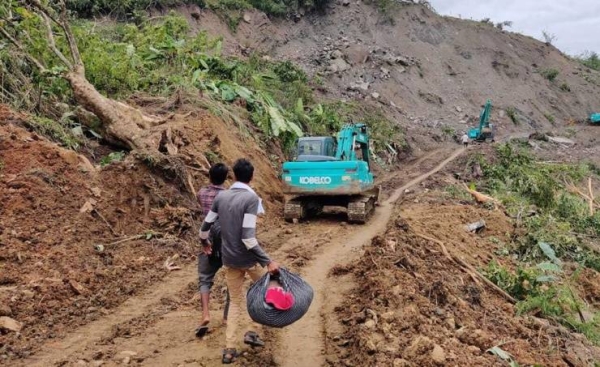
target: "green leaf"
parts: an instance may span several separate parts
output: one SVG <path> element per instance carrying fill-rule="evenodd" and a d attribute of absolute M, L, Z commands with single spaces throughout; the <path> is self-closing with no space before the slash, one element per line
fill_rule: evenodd
<path fill-rule="evenodd" d="M 296 101 L 295 112 L 298 114 L 303 114 L 304 112 L 304 107 L 302 98 L 298 98 L 297 103 Z"/>
<path fill-rule="evenodd" d="M 280 132 L 286 131 L 286 121 L 277 108 L 273 106 L 268 106 L 267 109 L 270 119 L 270 129 L 272 133 L 275 137 L 279 136 Z"/>
<path fill-rule="evenodd" d="M 199 80 L 201 75 L 202 75 L 203 71 L 201 69 L 197 69 L 197 70 L 193 72 L 192 79 L 191 81 L 193 85 L 194 84 Z"/>
<path fill-rule="evenodd" d="M 556 281 L 558 279 L 554 276 L 550 275 L 542 275 L 544 276 L 540 276 L 536 277 L 536 281 L 540 283 L 547 283 Z"/>
<path fill-rule="evenodd" d="M 513 358 L 509 353 L 503 350 L 498 346 L 495 346 L 495 347 L 488 349 L 486 352 L 490 353 L 509 363 L 510 367 L 519 367 L 519 365 Z"/>
<path fill-rule="evenodd" d="M 538 245 L 546 257 L 547 257 L 556 264 L 560 265 L 561 264 L 561 260 L 557 258 L 555 252 L 549 244 L 544 242 L 539 242 Z"/>
<path fill-rule="evenodd" d="M 562 272 L 562 270 L 560 266 L 556 264 L 548 262 L 545 262 L 535 265 L 541 270 L 549 272 L 553 272 L 558 273 Z"/>
<path fill-rule="evenodd" d="M 221 97 L 224 101 L 231 102 L 235 100 L 237 96 L 236 92 L 234 90 L 230 85 L 226 84 L 223 84 L 219 87 L 221 87 Z"/>
<path fill-rule="evenodd" d="M 135 46 L 132 44 L 128 44 L 126 47 L 126 53 L 128 57 L 131 57 L 135 55 Z"/>
<path fill-rule="evenodd" d="M 237 85 L 233 87 L 235 91 L 238 96 L 243 99 L 248 103 L 253 103 L 254 101 L 253 93 L 248 88 L 241 86 Z"/>

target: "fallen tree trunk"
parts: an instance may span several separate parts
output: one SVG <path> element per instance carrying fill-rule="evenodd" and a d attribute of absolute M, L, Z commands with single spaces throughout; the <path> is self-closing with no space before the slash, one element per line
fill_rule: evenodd
<path fill-rule="evenodd" d="M 71 86 L 76 101 L 86 110 L 96 115 L 100 121 L 104 139 L 113 144 L 131 151 L 137 156 L 157 167 L 175 175 L 189 193 L 195 194 L 191 178 L 181 158 L 177 154 L 178 150 L 168 126 L 159 126 L 169 119 L 147 115 L 140 110 L 118 101 L 103 96 L 85 77 L 85 68 L 74 36 L 69 24 L 66 6 L 63 0 L 54 5 L 46 5 L 37 0 L 23 0 L 18 2 L 34 12 L 41 20 L 40 31 L 45 32 L 48 49 L 61 61 L 66 70 L 60 74 Z M 4 24 L 0 29 L 0 33 L 13 47 L 16 53 L 23 56 L 29 63 L 43 74 L 49 70 L 43 59 L 36 58 L 19 36 L 27 32 L 19 28 L 20 24 L 8 17 L 0 20 Z M 58 27 L 67 43 L 69 52 L 68 57 L 56 46 L 53 24 Z M 9 4 L 3 13 L 10 14 L 14 5 Z"/>

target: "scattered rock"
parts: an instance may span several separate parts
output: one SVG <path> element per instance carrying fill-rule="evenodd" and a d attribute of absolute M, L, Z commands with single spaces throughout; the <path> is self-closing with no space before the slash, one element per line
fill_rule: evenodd
<path fill-rule="evenodd" d="M 337 59 L 332 59 L 327 69 L 327 71 L 333 73 L 342 72 L 347 70 L 351 67 L 350 66 L 344 59 L 340 58 L 335 58 Z"/>
<path fill-rule="evenodd" d="M 576 142 L 572 140 L 567 138 L 559 137 L 548 137 L 548 141 L 559 144 L 572 145 L 576 144 L 574 143 Z"/>
<path fill-rule="evenodd" d="M 11 316 L 12 314 L 12 310 L 9 305 L 2 303 L 4 304 L 0 304 L 0 317 L 5 316 Z"/>
<path fill-rule="evenodd" d="M 342 0 L 342 5 L 345 6 L 349 6 L 350 4 L 350 0 Z"/>
<path fill-rule="evenodd" d="M 393 367 L 410 367 L 411 365 L 407 360 L 399 358 L 395 358 L 393 362 Z"/>
<path fill-rule="evenodd" d="M 330 54 L 331 59 L 338 59 L 343 58 L 344 55 L 343 54 L 340 50 L 335 50 Z"/>
<path fill-rule="evenodd" d="M 481 349 L 478 347 L 473 345 L 469 345 L 467 348 L 467 351 L 474 355 L 481 355 Z"/>
<path fill-rule="evenodd" d="M 97 187 L 93 187 L 92 189 L 91 187 L 91 193 L 92 191 L 93 195 L 99 198 L 101 195 L 101 189 Z"/>
<path fill-rule="evenodd" d="M 438 104 L 442 105 L 444 103 L 442 97 L 432 93 L 419 91 L 419 96 L 425 100 L 426 101 L 433 104 Z"/>
<path fill-rule="evenodd" d="M 431 340 L 427 336 L 420 335 L 413 339 L 412 343 L 404 350 L 403 356 L 407 357 L 409 360 L 414 359 L 431 349 L 433 344 Z"/>
<path fill-rule="evenodd" d="M 370 84 L 367 82 L 357 82 L 359 83 L 352 84 L 349 88 L 350 90 L 361 91 L 368 91 Z"/>
<path fill-rule="evenodd" d="M 83 286 L 74 280 L 69 280 L 69 284 L 71 288 L 75 293 L 75 294 L 80 295 L 86 293 L 87 291 Z"/>
<path fill-rule="evenodd" d="M 127 356 L 123 358 L 122 363 L 124 365 L 128 365 L 130 363 L 131 359 L 131 357 Z"/>
<path fill-rule="evenodd" d="M 380 93 L 375 92 L 371 93 L 371 97 L 375 99 L 379 99 L 380 95 L 378 94 Z"/>
<path fill-rule="evenodd" d="M 444 364 L 446 359 L 446 355 L 444 351 L 440 346 L 436 344 L 431 352 L 430 356 L 433 361 L 438 365 L 442 365 Z"/>
<path fill-rule="evenodd" d="M 364 323 L 364 324 L 366 328 L 371 329 L 375 329 L 376 325 L 376 322 L 374 320 L 370 319 Z"/>
<path fill-rule="evenodd" d="M 3 316 L 1 317 L 0 318 L 0 331 L 15 332 L 20 332 L 22 328 L 23 324 L 9 317 Z"/>
<path fill-rule="evenodd" d="M 78 360 L 75 365 L 78 366 L 85 367 L 83 366 L 88 366 L 88 362 L 84 360 Z"/>
<path fill-rule="evenodd" d="M 445 320 L 446 324 L 453 330 L 456 329 L 456 323 L 454 318 L 450 317 Z"/>
<path fill-rule="evenodd" d="M 462 108 L 460 106 L 456 106 L 455 108 L 457 112 L 460 112 L 458 113 L 462 112 Z"/>
<path fill-rule="evenodd" d="M 243 16 L 243 18 L 244 22 L 245 22 L 249 24 L 251 23 L 252 19 L 250 15 L 251 14 L 245 13 Z"/>
<path fill-rule="evenodd" d="M 285 230 L 285 234 L 291 234 L 293 233 L 292 229 L 288 228 Z"/>

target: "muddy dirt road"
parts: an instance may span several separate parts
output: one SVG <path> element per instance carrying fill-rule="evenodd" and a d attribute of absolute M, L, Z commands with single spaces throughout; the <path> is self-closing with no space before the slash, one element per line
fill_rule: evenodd
<path fill-rule="evenodd" d="M 195 265 L 189 265 L 149 288 L 144 294 L 131 298 L 114 312 L 72 332 L 63 339 L 46 343 L 40 352 L 16 365 L 21 366 L 114 366 L 126 364 L 150 366 L 221 366 L 220 355 L 224 338 L 224 329 L 220 324 L 220 278 L 216 286 L 212 325 L 216 328 L 202 340 L 198 340 L 192 335 L 199 317 L 198 302 L 194 299 L 196 271 Z M 343 265 L 357 256 L 363 244 L 384 230 L 392 212 L 393 207 L 404 191 L 422 182 L 460 155 L 464 150 L 451 148 L 427 155 L 397 172 L 384 185 L 390 195 L 381 205 L 367 225 L 357 226 L 345 225 L 342 215 L 330 214 L 311 222 L 294 225 L 281 225 L 280 230 L 258 235 L 275 259 L 296 271 L 300 271 L 315 290 L 315 299 L 308 314 L 297 323 L 283 330 L 268 330 L 265 335 L 270 345 L 264 350 L 251 351 L 239 359 L 238 365 L 255 366 L 299 366 L 298 361 L 307 366 L 319 366 L 325 364 L 323 338 L 333 307 L 341 302 L 342 291 L 351 288 L 352 284 L 332 284 L 336 279 L 328 280 L 328 274 L 335 265 Z"/>

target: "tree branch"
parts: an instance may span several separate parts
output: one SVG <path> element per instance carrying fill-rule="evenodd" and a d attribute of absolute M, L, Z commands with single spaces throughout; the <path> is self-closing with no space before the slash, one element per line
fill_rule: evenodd
<path fill-rule="evenodd" d="M 7 31 L 4 27 L 0 27 L 0 33 L 11 43 L 25 56 L 25 58 L 33 64 L 42 72 L 47 70 L 45 66 L 38 60 L 28 53 L 22 45 L 14 38 Z"/>
<path fill-rule="evenodd" d="M 50 20 L 46 14 L 42 12 L 40 15 L 44 21 L 45 25 L 46 25 L 49 45 L 51 49 L 56 55 L 69 69 L 73 69 L 73 65 L 71 63 L 57 47 L 55 41 L 51 26 Z"/>
<path fill-rule="evenodd" d="M 58 19 L 53 12 L 53 9 L 50 9 L 43 5 L 41 3 L 39 0 L 29 0 L 30 4 L 37 9 L 41 14 L 46 16 L 62 28 L 68 43 L 71 55 L 73 59 L 74 66 L 83 67 L 83 63 L 74 37 L 68 21 L 66 5 L 64 1 L 60 0 L 61 12 Z"/>

